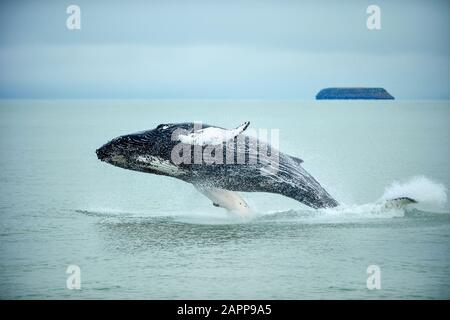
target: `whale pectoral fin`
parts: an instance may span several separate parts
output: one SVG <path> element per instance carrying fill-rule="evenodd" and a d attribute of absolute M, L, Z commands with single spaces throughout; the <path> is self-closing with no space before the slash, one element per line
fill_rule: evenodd
<path fill-rule="evenodd" d="M 300 164 L 304 162 L 302 159 L 292 156 L 289 157 L 296 162 L 298 164 Z"/>
<path fill-rule="evenodd" d="M 236 213 L 242 216 L 247 216 L 251 215 L 251 211 L 248 205 L 242 197 L 236 192 L 218 188 L 210 187 L 196 186 L 195 184 L 196 189 L 212 201 L 214 206 L 223 208 L 231 212 Z"/>
<path fill-rule="evenodd" d="M 413 204 L 418 202 L 416 200 L 409 197 L 397 197 L 399 198 L 390 199 L 385 201 L 384 206 L 384 208 L 389 209 L 393 209 L 395 208 L 400 209 L 410 204 Z"/>
<path fill-rule="evenodd" d="M 245 122 L 239 126 L 234 130 L 235 135 L 233 136 L 236 136 L 240 134 L 246 130 L 250 124 L 250 123 L 251 122 L 247 121 Z"/>

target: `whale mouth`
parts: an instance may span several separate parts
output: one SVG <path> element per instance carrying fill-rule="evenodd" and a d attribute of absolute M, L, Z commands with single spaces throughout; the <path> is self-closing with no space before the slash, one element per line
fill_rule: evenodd
<path fill-rule="evenodd" d="M 128 163 L 127 159 L 124 155 L 112 153 L 108 151 L 104 150 L 107 148 L 102 147 L 98 149 L 97 148 L 96 152 L 98 159 L 109 164 L 110 164 L 121 167 L 126 167 L 127 163 Z"/>
<path fill-rule="evenodd" d="M 104 161 L 105 161 L 105 159 L 109 156 L 107 152 L 105 152 L 104 148 L 100 148 L 96 150 L 96 153 L 99 160 Z"/>

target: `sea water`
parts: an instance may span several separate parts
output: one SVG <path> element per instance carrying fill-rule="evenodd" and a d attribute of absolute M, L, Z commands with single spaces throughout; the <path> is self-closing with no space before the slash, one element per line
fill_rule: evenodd
<path fill-rule="evenodd" d="M 25 100 L 2 100 L 0 106 L 0 299 L 118 299 L 377 299 L 450 299 L 450 207 L 447 201 L 447 188 L 450 184 L 450 101 L 189 101 Z M 256 215 L 253 219 L 239 219 L 214 206 L 191 185 L 176 179 L 125 170 L 100 162 L 94 150 L 115 136 L 153 128 L 159 123 L 195 121 L 231 128 L 249 120 L 254 129 L 279 129 L 281 151 L 303 159 L 303 165 L 342 205 L 336 209 L 312 210 L 293 200 L 277 195 L 262 193 L 242 193 Z M 385 199 L 400 196 L 412 197 L 420 202 L 409 207 L 387 209 L 381 205 Z M 68 266 L 79 266 L 79 289 L 68 290 Z M 368 266 L 378 266 L 379 289 L 368 288 Z"/>

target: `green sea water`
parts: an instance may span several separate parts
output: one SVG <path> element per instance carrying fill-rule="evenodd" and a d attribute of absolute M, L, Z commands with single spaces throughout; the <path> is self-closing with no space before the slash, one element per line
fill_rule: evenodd
<path fill-rule="evenodd" d="M 37 100 L 2 100 L 0 106 L 0 299 L 354 299 L 450 299 L 450 207 L 446 199 L 446 189 L 450 184 L 450 101 L 177 101 Z M 281 151 L 302 158 L 304 166 L 342 205 L 332 210 L 312 210 L 293 200 L 277 195 L 261 193 L 241 194 L 257 214 L 254 219 L 244 221 L 215 207 L 189 184 L 170 178 L 125 170 L 100 162 L 94 153 L 97 148 L 112 138 L 123 134 L 154 128 L 159 123 L 197 121 L 230 128 L 251 120 L 251 128 L 279 129 Z M 378 199 L 401 195 L 413 197 L 420 202 L 405 209 L 379 210 Z M 69 290 L 66 286 L 68 265 L 78 265 L 81 271 L 81 290 Z M 380 268 L 381 289 L 367 289 L 367 267 L 375 264 Z"/>

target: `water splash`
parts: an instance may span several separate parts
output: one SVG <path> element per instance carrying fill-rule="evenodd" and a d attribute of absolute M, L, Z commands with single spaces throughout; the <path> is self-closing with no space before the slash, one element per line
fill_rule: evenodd
<path fill-rule="evenodd" d="M 190 224 L 208 224 L 212 225 L 272 222 L 323 223 L 350 223 L 378 219 L 386 219 L 404 217 L 407 208 L 416 208 L 430 215 L 439 211 L 447 201 L 446 189 L 444 185 L 433 181 L 423 176 L 415 176 L 403 183 L 396 181 L 386 187 L 384 193 L 377 201 L 363 204 L 347 204 L 343 203 L 337 207 L 317 210 L 301 206 L 297 209 L 267 212 L 260 211 L 254 212 L 254 216 L 246 218 L 221 210 L 201 208 L 197 210 L 171 211 L 159 208 L 148 208 L 143 212 L 135 212 L 127 210 L 121 210 L 110 208 L 99 208 L 88 210 L 76 210 L 77 212 L 90 216 L 105 218 L 109 222 L 124 221 L 141 221 L 145 223 L 153 219 L 160 221 L 170 217 L 171 221 Z M 408 197 L 416 200 L 418 204 L 402 205 L 393 205 L 388 201 L 400 197 Z"/>
<path fill-rule="evenodd" d="M 396 181 L 386 188 L 381 200 L 387 200 L 399 197 L 408 197 L 417 201 L 419 207 L 425 207 L 430 210 L 442 208 L 447 201 L 446 187 L 443 184 L 435 182 L 424 176 L 414 176 L 404 183 Z"/>
<path fill-rule="evenodd" d="M 373 219 L 385 219 L 403 217 L 409 208 L 417 209 L 430 214 L 437 213 L 442 209 L 447 200 L 446 187 L 442 184 L 435 182 L 428 178 L 423 176 L 416 176 L 403 183 L 395 181 L 390 185 L 386 187 L 383 195 L 377 201 L 363 204 L 347 204 L 343 203 L 337 207 L 317 210 L 292 210 L 285 212 L 278 212 L 269 214 L 265 219 L 283 219 L 298 220 L 304 223 L 342 223 L 362 221 Z M 415 204 L 409 204 L 408 206 L 388 201 L 402 197 L 410 197 L 418 202 Z"/>

